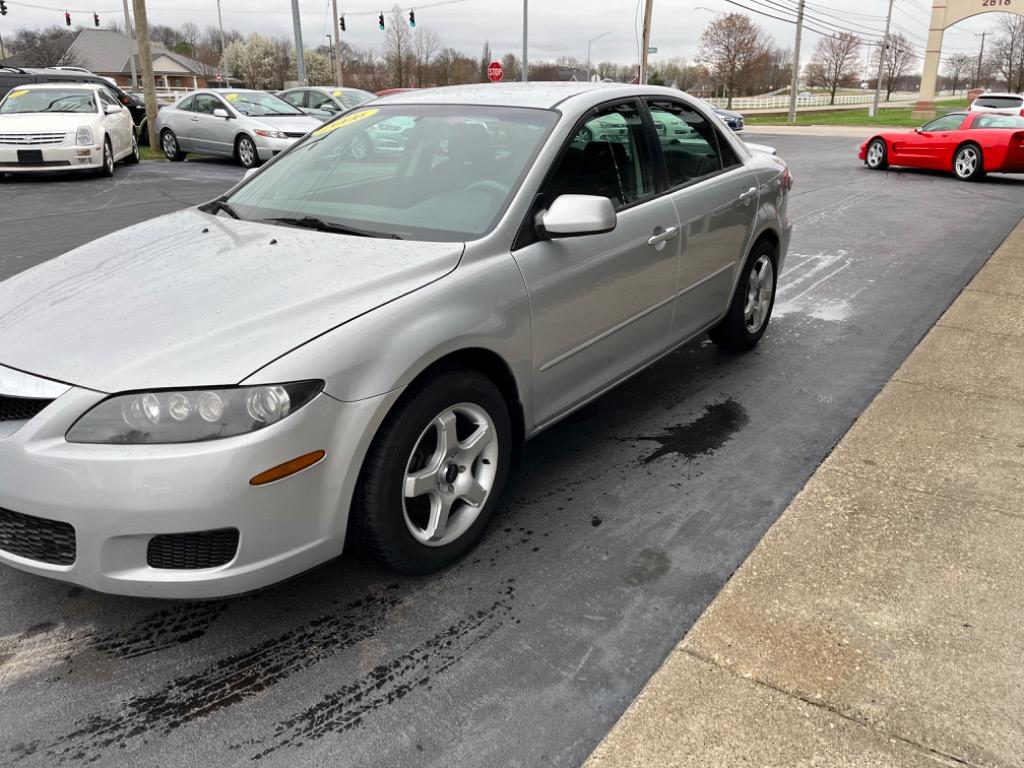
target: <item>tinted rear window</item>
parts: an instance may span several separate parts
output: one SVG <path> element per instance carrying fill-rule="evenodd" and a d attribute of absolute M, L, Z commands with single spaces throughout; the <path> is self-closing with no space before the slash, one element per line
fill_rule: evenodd
<path fill-rule="evenodd" d="M 1024 101 L 1021 97 L 1009 96 L 981 96 L 977 98 L 975 103 L 979 106 L 994 108 L 1017 108 L 1021 107 Z"/>

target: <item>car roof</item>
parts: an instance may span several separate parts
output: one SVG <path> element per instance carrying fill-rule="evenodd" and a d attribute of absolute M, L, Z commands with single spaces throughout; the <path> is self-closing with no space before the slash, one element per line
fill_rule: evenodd
<path fill-rule="evenodd" d="M 614 99 L 616 89 L 636 96 L 636 86 L 629 86 L 618 83 L 570 82 L 519 82 L 461 85 L 411 90 L 381 97 L 377 100 L 388 103 L 429 104 L 443 103 L 513 106 L 549 109 L 566 100 L 577 96 L 600 92 Z M 650 88 L 651 93 L 656 93 L 660 89 Z"/>
<path fill-rule="evenodd" d="M 22 89 L 41 90 L 45 90 L 58 89 L 65 90 L 69 88 L 81 88 L 95 90 L 104 87 L 97 83 L 77 81 L 69 81 L 57 83 L 52 82 L 46 83 L 26 83 L 17 87 Z"/>

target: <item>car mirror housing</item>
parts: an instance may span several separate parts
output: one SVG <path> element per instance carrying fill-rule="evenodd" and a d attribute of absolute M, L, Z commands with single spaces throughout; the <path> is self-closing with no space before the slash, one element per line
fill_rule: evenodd
<path fill-rule="evenodd" d="M 581 236 L 609 232 L 616 228 L 617 216 L 611 201 L 607 197 L 591 195 L 562 194 L 547 209 L 538 215 L 537 222 L 541 234 L 549 238 Z"/>
<path fill-rule="evenodd" d="M 256 168 L 249 168 L 244 172 L 243 180 L 248 179 L 255 174 L 259 170 Z"/>
<path fill-rule="evenodd" d="M 104 113 L 109 115 L 110 114 L 115 114 L 121 111 L 123 107 L 113 104 L 104 104 Z"/>
<path fill-rule="evenodd" d="M 218 117 L 225 119 L 230 119 L 230 115 L 226 109 L 222 108 L 217 108 L 212 111 L 213 116 Z"/>

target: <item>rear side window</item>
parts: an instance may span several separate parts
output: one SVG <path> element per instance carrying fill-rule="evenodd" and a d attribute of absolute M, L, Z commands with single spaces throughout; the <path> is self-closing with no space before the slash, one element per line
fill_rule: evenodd
<path fill-rule="evenodd" d="M 1024 117 L 1010 115 L 982 114 L 977 117 L 972 124 L 972 128 L 979 129 L 1003 128 L 1006 129 L 1024 129 Z"/>
<path fill-rule="evenodd" d="M 992 108 L 1020 108 L 1024 103 L 1024 98 L 1016 96 L 980 96 L 974 101 L 977 106 Z"/>
<path fill-rule="evenodd" d="M 714 125 L 696 110 L 682 103 L 668 100 L 651 100 L 648 105 L 665 161 L 669 187 L 674 188 L 711 175 L 738 164 L 738 160 L 729 146 L 722 141 Z"/>
<path fill-rule="evenodd" d="M 305 93 L 304 91 L 293 91 L 285 93 L 280 97 L 293 106 L 299 107 L 303 106 L 303 102 Z"/>

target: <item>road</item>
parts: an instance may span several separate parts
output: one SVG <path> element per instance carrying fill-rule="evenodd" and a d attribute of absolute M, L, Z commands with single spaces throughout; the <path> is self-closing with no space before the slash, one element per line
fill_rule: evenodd
<path fill-rule="evenodd" d="M 868 402 L 1022 215 L 1024 180 L 1004 178 L 973 185 L 924 172 L 869 173 L 857 160 L 851 138 L 758 137 L 789 160 L 796 179 L 791 210 L 796 228 L 772 325 L 758 350 L 745 356 L 725 355 L 706 342 L 689 345 L 532 442 L 511 481 L 506 503 L 475 554 L 446 572 L 419 579 L 401 578 L 348 556 L 276 588 L 230 600 L 200 603 L 165 603 L 105 596 L 0 568 L 0 694 L 4 703 L 0 766 L 50 766 L 83 763 L 146 766 L 278 766 L 575 766 L 585 758 Z M 0 185 L 0 276 L 6 276 L 97 235 L 214 195 L 241 175 L 228 165 L 150 164 L 120 170 L 116 180 Z"/>

